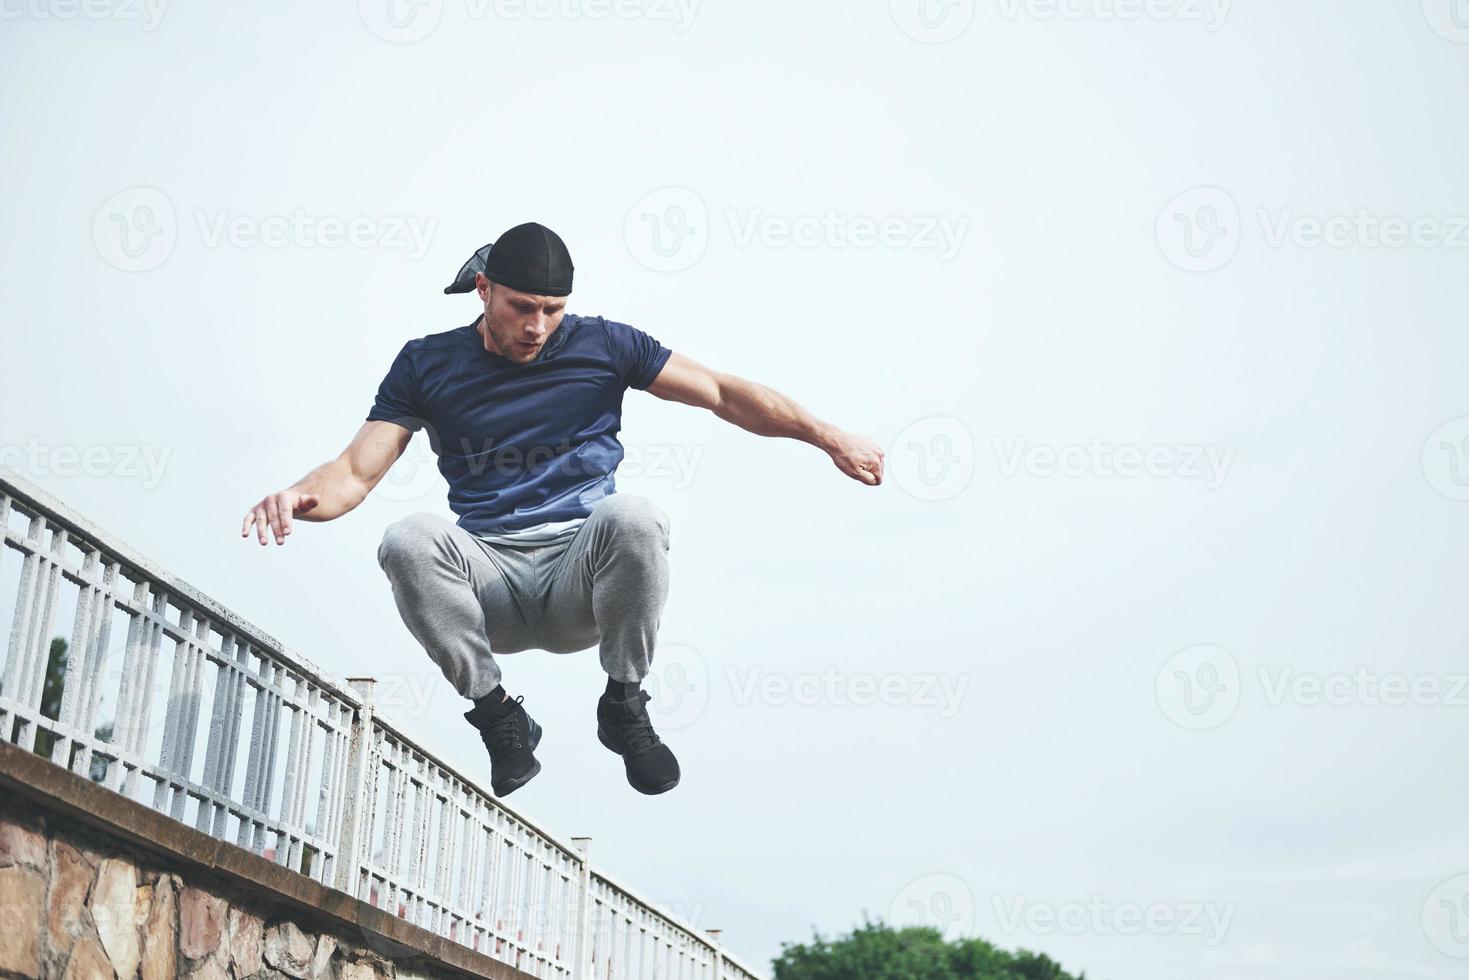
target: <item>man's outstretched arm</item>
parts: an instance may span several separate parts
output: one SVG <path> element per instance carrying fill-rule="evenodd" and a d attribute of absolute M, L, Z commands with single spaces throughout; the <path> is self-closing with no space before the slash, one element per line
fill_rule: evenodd
<path fill-rule="evenodd" d="M 351 443 L 339 457 L 317 467 L 287 489 L 266 496 L 246 513 L 241 537 L 248 537 L 253 527 L 261 545 L 267 545 L 267 529 L 272 533 L 278 545 L 283 545 L 292 528 L 293 519 L 315 522 L 330 521 L 347 513 L 359 505 L 406 449 L 413 434 L 409 429 L 388 421 L 369 421 L 361 427 Z"/>
<path fill-rule="evenodd" d="M 828 453 L 837 467 L 850 477 L 873 487 L 882 483 L 884 455 L 879 446 L 870 439 L 850 434 L 816 418 L 788 397 L 770 388 L 744 379 L 714 371 L 674 351 L 648 391 L 657 397 L 711 410 L 720 418 L 761 436 L 793 438 L 813 445 Z"/>

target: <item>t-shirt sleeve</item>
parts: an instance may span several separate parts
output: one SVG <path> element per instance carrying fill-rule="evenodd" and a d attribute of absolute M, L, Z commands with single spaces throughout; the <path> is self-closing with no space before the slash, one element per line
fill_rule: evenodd
<path fill-rule="evenodd" d="M 380 385 L 373 405 L 367 416 L 367 421 L 389 421 L 417 432 L 423 425 L 419 408 L 417 377 L 414 370 L 409 346 L 405 345 L 395 359 Z"/>
<path fill-rule="evenodd" d="M 611 356 L 620 375 L 628 386 L 637 389 L 646 389 L 656 379 L 673 352 L 650 335 L 626 324 L 605 320 L 606 329 Z"/>

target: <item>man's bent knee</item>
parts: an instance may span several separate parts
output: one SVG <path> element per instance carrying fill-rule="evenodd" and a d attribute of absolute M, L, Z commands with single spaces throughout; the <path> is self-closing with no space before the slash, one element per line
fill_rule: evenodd
<path fill-rule="evenodd" d="M 595 514 L 600 520 L 605 521 L 614 534 L 659 540 L 665 543 L 669 529 L 667 515 L 648 498 L 629 494 L 613 494 L 599 502 L 595 508 Z"/>
<path fill-rule="evenodd" d="M 445 530 L 447 522 L 439 516 L 427 513 L 415 513 L 392 523 L 386 528 L 378 550 L 378 561 L 385 569 L 392 563 L 420 553 Z"/>

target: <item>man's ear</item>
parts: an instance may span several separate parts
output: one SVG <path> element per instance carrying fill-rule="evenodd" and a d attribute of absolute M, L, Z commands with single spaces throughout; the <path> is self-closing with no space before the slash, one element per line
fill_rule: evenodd
<path fill-rule="evenodd" d="M 475 285 L 483 303 L 488 304 L 493 285 L 483 273 L 476 273 Z"/>

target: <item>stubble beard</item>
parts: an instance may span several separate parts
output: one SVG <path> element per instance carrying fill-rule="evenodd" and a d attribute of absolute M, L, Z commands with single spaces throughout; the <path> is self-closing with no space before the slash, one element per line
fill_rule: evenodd
<path fill-rule="evenodd" d="M 487 309 L 483 318 L 485 334 L 492 339 L 499 351 L 500 355 L 517 364 L 524 364 L 529 363 L 538 357 L 542 348 L 538 348 L 533 352 L 529 354 L 524 353 L 516 344 L 513 339 L 503 334 L 499 328 L 492 314 Z"/>

